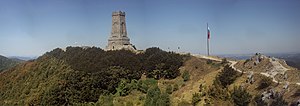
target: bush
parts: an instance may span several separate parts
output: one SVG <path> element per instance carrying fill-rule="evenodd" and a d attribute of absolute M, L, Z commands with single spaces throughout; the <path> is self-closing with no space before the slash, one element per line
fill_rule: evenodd
<path fill-rule="evenodd" d="M 262 100 L 262 99 L 261 95 L 256 95 L 254 98 L 255 106 L 268 106 L 268 104 Z"/>
<path fill-rule="evenodd" d="M 220 71 L 217 77 L 216 76 L 216 80 L 219 80 L 221 85 L 222 85 L 223 88 L 225 88 L 229 85 L 231 84 L 236 80 L 237 76 L 237 71 L 236 71 L 228 65 L 227 64 L 221 72 Z"/>
<path fill-rule="evenodd" d="M 158 103 L 157 102 L 160 98 L 161 91 L 160 90 L 158 87 L 159 86 L 154 86 L 156 87 L 151 87 L 147 92 L 146 98 L 144 106 L 154 106 Z"/>
<path fill-rule="evenodd" d="M 234 87 L 234 89 L 232 93 L 231 92 L 231 96 L 235 104 L 235 105 L 240 106 L 248 106 L 249 102 L 250 103 L 252 96 L 244 89 L 240 86 L 241 87 Z"/>
<path fill-rule="evenodd" d="M 293 95 L 291 96 L 295 98 L 296 97 L 300 97 L 300 89 L 297 89 Z"/>
<path fill-rule="evenodd" d="M 134 105 L 131 101 L 127 101 L 129 102 L 126 102 L 126 106 L 134 106 Z"/>
<path fill-rule="evenodd" d="M 192 105 L 188 102 L 186 101 L 182 101 L 177 105 L 180 106 L 190 106 Z"/>
<path fill-rule="evenodd" d="M 173 88 L 173 92 L 178 90 L 179 88 L 178 84 L 174 84 Z"/>
<path fill-rule="evenodd" d="M 182 73 L 182 79 L 183 77 L 184 81 L 188 81 L 190 79 L 190 75 L 188 71 L 184 71 L 183 75 Z"/>
<path fill-rule="evenodd" d="M 288 102 L 286 102 L 283 98 L 283 96 L 278 93 L 275 93 L 274 99 L 271 103 L 270 106 L 288 106 Z"/>
<path fill-rule="evenodd" d="M 206 84 L 207 83 L 203 83 L 199 85 L 199 91 L 203 97 L 204 96 L 206 95 L 206 89 L 207 91 Z"/>
<path fill-rule="evenodd" d="M 228 62 L 226 58 L 223 58 L 221 62 L 221 64 L 227 64 Z"/>
<path fill-rule="evenodd" d="M 167 85 L 166 89 L 166 93 L 171 94 L 172 94 L 173 90 L 171 85 L 169 85 L 171 84 Z"/>
<path fill-rule="evenodd" d="M 192 98 L 192 102 L 193 106 L 196 106 L 197 103 L 201 101 L 201 97 L 200 93 L 194 93 Z"/>
<path fill-rule="evenodd" d="M 102 94 L 99 98 L 99 99 L 95 104 L 95 106 L 113 106 L 113 96 L 111 95 L 103 96 Z"/>
<path fill-rule="evenodd" d="M 117 92 L 115 93 L 120 96 L 125 96 L 129 94 L 132 90 L 137 89 L 137 81 L 136 80 L 132 80 L 129 84 L 129 80 L 123 79 L 122 79 L 119 84 L 117 88 L 116 89 Z"/>
<path fill-rule="evenodd" d="M 268 87 L 272 84 L 272 79 L 268 77 L 262 77 L 261 81 L 259 83 L 258 87 L 256 89 L 260 90 Z"/>
<path fill-rule="evenodd" d="M 213 82 L 212 86 L 210 86 L 207 93 L 208 93 L 208 95 L 217 99 L 223 100 L 227 100 L 231 97 L 229 97 L 229 93 L 227 88 L 223 88 L 221 84 L 220 85 L 220 81 L 215 79 Z"/>
<path fill-rule="evenodd" d="M 157 102 L 156 106 L 170 106 L 170 99 L 169 94 L 165 93 L 162 93 L 160 96 L 160 98 Z"/>
<path fill-rule="evenodd" d="M 144 92 L 142 93 L 147 93 L 148 89 L 151 87 L 157 86 L 157 80 L 156 80 L 152 78 L 148 78 L 145 80 L 139 80 L 137 86 L 139 91 Z"/>
<path fill-rule="evenodd" d="M 212 64 L 213 62 L 213 61 L 208 59 L 206 62 L 206 64 Z"/>

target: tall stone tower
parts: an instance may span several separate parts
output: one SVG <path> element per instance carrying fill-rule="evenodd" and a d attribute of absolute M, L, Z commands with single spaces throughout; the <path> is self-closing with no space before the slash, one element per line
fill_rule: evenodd
<path fill-rule="evenodd" d="M 117 11 L 112 13 L 112 27 L 111 34 L 108 40 L 108 44 L 106 48 L 106 50 L 118 50 L 122 49 L 131 50 L 136 50 L 134 46 L 130 43 L 130 40 L 127 35 L 127 32 L 125 18 L 125 12 L 119 11 Z"/>

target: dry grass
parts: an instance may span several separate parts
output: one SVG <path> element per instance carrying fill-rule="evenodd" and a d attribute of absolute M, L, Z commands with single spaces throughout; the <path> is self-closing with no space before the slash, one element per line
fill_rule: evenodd
<path fill-rule="evenodd" d="M 172 105 L 178 106 L 177 105 L 181 102 L 186 102 L 191 103 L 192 99 L 192 95 L 197 92 L 199 92 L 199 88 L 200 84 L 206 83 L 207 86 L 211 85 L 215 77 L 220 70 L 220 66 L 219 63 L 221 62 L 215 62 L 215 61 L 211 64 L 207 64 L 205 59 L 201 59 L 194 57 L 191 58 L 191 59 L 187 61 L 181 69 L 181 72 L 186 71 L 188 71 L 190 74 L 190 80 L 189 80 L 178 90 L 174 92 L 173 92 L 171 100 Z"/>
<path fill-rule="evenodd" d="M 135 106 L 143 106 L 144 104 L 144 100 L 140 100 L 140 97 L 146 98 L 146 94 L 143 94 L 142 92 L 135 90 L 133 90 L 129 95 L 125 96 L 122 97 L 122 96 L 115 97 L 113 102 L 114 104 L 114 106 L 125 106 L 127 102 L 133 102 L 131 103 L 135 104 Z"/>
<path fill-rule="evenodd" d="M 193 57 L 185 62 L 183 66 L 180 69 L 181 73 L 187 70 L 190 74 L 190 80 L 184 82 L 182 77 L 180 76 L 176 78 L 171 80 L 161 79 L 158 81 L 158 85 L 162 92 L 165 92 L 166 86 L 175 84 L 179 85 L 179 89 L 171 94 L 171 106 L 178 106 L 181 102 L 188 106 L 191 106 L 192 96 L 194 93 L 199 92 L 199 88 L 200 84 L 205 84 L 207 87 L 212 85 L 213 81 L 220 70 L 221 72 L 222 66 L 219 62 L 213 61 L 213 64 L 207 64 L 207 60 Z M 239 73 L 240 76 L 236 79 L 234 83 L 229 86 L 229 91 L 233 90 L 234 86 L 243 86 L 252 96 L 254 99 L 254 96 L 260 94 L 265 91 L 269 89 L 273 89 L 277 91 L 282 91 L 284 84 L 278 84 L 273 82 L 269 87 L 262 89 L 257 89 L 261 81 L 265 76 L 258 73 L 254 73 L 254 80 L 255 80 L 253 84 L 246 83 L 247 75 L 246 73 L 243 74 Z M 259 72 L 263 72 L 268 67 L 264 67 L 270 65 L 266 58 L 259 64 L 250 68 L 244 65 L 245 60 L 239 61 L 236 66 L 239 69 L 249 71 Z M 124 104 L 128 101 L 132 101 L 136 106 L 141 106 L 144 102 L 139 100 L 139 96 L 143 96 L 147 95 L 137 91 L 133 91 L 130 95 L 123 97 L 117 97 L 118 101 L 123 101 Z M 284 93 L 284 99 L 290 103 L 300 99 L 300 96 L 292 97 L 300 87 L 292 83 L 288 92 Z M 294 71 L 287 71 L 290 76 L 288 80 L 294 81 L 292 80 L 299 80 L 300 70 L 296 70 Z M 228 101 L 216 100 L 212 99 L 213 105 L 220 106 L 220 105 L 225 106 L 229 106 L 233 105 L 232 101 Z M 198 103 L 199 106 L 205 105 L 203 100 Z M 248 65 L 254 64 L 249 62 Z M 121 102 L 118 104 L 122 106 Z M 206 98 L 208 97 L 203 97 Z M 252 105 L 254 104 L 249 104 Z"/>

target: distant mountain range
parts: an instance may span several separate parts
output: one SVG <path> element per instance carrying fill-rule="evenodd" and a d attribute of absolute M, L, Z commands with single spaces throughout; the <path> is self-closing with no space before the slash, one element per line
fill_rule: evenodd
<path fill-rule="evenodd" d="M 14 58 L 8 58 L 0 55 L 0 72 L 6 69 L 13 67 L 19 63 L 25 61 L 20 59 Z"/>
<path fill-rule="evenodd" d="M 26 61 L 31 60 L 38 58 L 35 56 L 30 57 L 20 56 L 11 56 L 7 58 L 20 60 Z"/>

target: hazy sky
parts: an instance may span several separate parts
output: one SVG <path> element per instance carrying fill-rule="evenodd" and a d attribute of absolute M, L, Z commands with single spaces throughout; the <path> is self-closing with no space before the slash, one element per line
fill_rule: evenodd
<path fill-rule="evenodd" d="M 180 47 L 180 51 L 196 53 L 206 54 L 206 23 L 209 23 L 211 34 L 211 54 L 233 54 L 262 52 L 263 53 L 281 53 L 300 52 L 300 0 L 0 0 L 0 55 L 11 56 L 38 56 L 57 47 L 63 48 L 72 45 L 80 45 L 95 46 L 105 48 L 111 29 L 111 15 L 113 11 L 121 10 L 126 12 L 127 30 L 132 43 L 139 49 L 143 49 L 154 46 L 167 50 L 168 46 L 171 50 L 177 51 L 177 47 Z"/>

